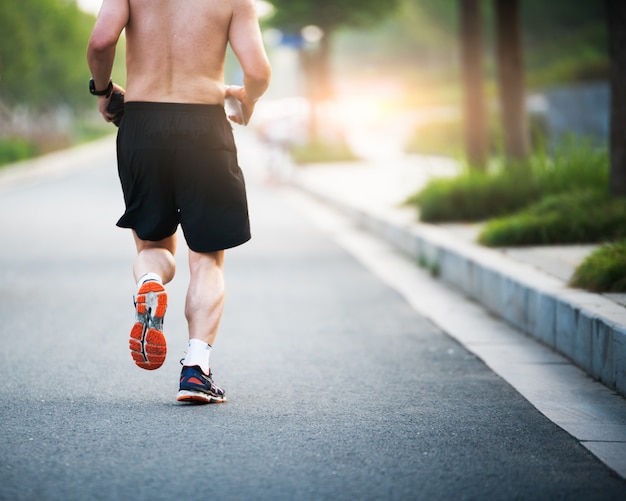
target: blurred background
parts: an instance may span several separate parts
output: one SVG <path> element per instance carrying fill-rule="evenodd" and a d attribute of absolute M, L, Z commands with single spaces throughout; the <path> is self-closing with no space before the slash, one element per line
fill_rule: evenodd
<path fill-rule="evenodd" d="M 464 86 L 461 48 L 471 42 L 480 46 L 481 87 L 486 111 L 486 126 L 494 149 L 502 142 L 502 126 L 498 120 L 497 29 L 495 2 L 442 0 L 332 1 L 320 0 L 256 1 L 274 74 L 272 85 L 251 125 L 269 140 L 286 145 L 297 160 L 334 160 L 383 154 L 372 149 L 398 148 L 404 151 L 459 156 L 465 151 L 462 127 Z M 99 0 L 5 0 L 0 7 L 0 162 L 4 163 L 81 142 L 113 131 L 99 120 L 85 83 L 90 77 L 85 61 L 85 46 L 100 4 Z M 596 145 L 605 145 L 608 132 L 608 55 L 604 2 L 522 0 L 518 2 L 522 46 L 524 95 L 531 139 L 553 143 L 571 133 L 594 139 Z M 478 36 L 462 33 L 464 10 L 478 7 Z M 235 59 L 229 54 L 226 82 L 237 83 L 242 79 Z M 123 42 L 119 48 L 114 79 L 123 84 Z"/>
<path fill-rule="evenodd" d="M 626 130 L 620 120 L 626 113 L 626 3 L 621 0 L 589 1 L 541 0 L 265 0 L 255 2 L 274 74 L 271 87 L 259 103 L 245 134 L 254 138 L 267 155 L 265 167 L 278 182 L 288 181 L 294 173 L 324 168 L 326 173 L 359 180 L 368 175 L 374 188 L 390 180 L 397 186 L 395 204 L 405 203 L 423 223 L 481 225 L 470 232 L 483 245 L 497 246 L 603 244 L 605 253 L 574 278 L 571 285 L 601 291 L 626 292 Z M 115 133 L 115 128 L 101 119 L 86 85 L 90 77 L 85 52 L 100 0 L 3 0 L 0 4 L 0 166 Z M 242 73 L 235 57 L 229 50 L 225 72 L 226 84 L 242 84 Z M 112 78 L 124 86 L 124 37 L 119 44 Z M 372 197 L 351 180 L 345 184 L 363 197 Z"/>

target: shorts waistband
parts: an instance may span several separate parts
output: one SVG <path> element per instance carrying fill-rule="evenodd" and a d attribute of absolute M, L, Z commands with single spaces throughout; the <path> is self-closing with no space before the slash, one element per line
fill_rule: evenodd
<path fill-rule="evenodd" d="M 178 113 L 182 112 L 193 113 L 204 113 L 224 115 L 225 113 L 223 105 L 217 104 L 183 103 L 157 102 L 130 101 L 125 103 L 125 111 L 156 112 L 174 112 Z"/>

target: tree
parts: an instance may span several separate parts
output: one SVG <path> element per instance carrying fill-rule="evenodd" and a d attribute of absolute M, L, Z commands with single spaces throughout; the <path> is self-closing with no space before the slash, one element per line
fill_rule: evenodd
<path fill-rule="evenodd" d="M 89 74 L 85 61 L 85 49 L 94 18 L 80 11 L 74 2 L 57 0 L 22 0 L 18 2 L 0 1 L 0 100 L 9 105 L 26 105 L 34 109 L 42 108 L 61 103 L 76 106 L 94 104 L 85 89 Z"/>
<path fill-rule="evenodd" d="M 483 51 L 480 0 L 459 0 L 460 20 L 460 42 L 464 97 L 464 111 L 463 115 L 464 127 L 465 147 L 469 164 L 474 167 L 485 167 L 488 153 L 488 142 L 483 80 Z"/>
<path fill-rule="evenodd" d="M 610 117 L 610 193 L 614 196 L 626 196 L 626 3 L 622 0 L 606 0 L 606 11 L 609 40 L 609 50 L 611 62 L 610 77 L 611 98 Z"/>
<path fill-rule="evenodd" d="M 496 28 L 496 46 L 498 77 L 502 127 L 504 136 L 504 145 L 507 158 L 520 160 L 528 156 L 529 146 L 528 129 L 525 108 L 525 91 L 520 12 L 519 0 L 494 0 L 495 4 Z"/>
<path fill-rule="evenodd" d="M 399 3 L 399 0 L 387 0 L 383 2 L 372 0 L 271 0 L 272 5 L 277 9 L 271 20 L 272 25 L 291 33 L 299 33 L 301 28 L 310 25 L 315 25 L 321 28 L 327 36 L 332 34 L 336 29 L 342 26 L 366 26 L 382 19 L 394 10 Z"/>

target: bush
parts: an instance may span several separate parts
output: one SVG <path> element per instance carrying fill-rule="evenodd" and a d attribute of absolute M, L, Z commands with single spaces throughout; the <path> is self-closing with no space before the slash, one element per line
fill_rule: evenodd
<path fill-rule="evenodd" d="M 572 137 L 565 139 L 561 145 L 553 154 L 549 155 L 544 151 L 537 152 L 529 158 L 532 173 L 545 194 L 555 194 L 586 189 L 606 191 L 609 184 L 609 166 L 608 151 L 604 149 L 593 148 L 592 143 Z"/>
<path fill-rule="evenodd" d="M 603 193 L 595 191 L 580 191 L 576 192 L 550 196 L 538 203 L 515 215 L 490 221 L 479 236 L 480 243 L 491 246 L 511 246 L 590 243 L 626 237 L 626 199 L 612 199 Z"/>
<path fill-rule="evenodd" d="M 36 155 L 38 151 L 35 142 L 27 139 L 19 138 L 9 138 L 5 139 L 0 139 L 0 165 L 11 163 L 30 158 Z"/>
<path fill-rule="evenodd" d="M 461 221 L 476 221 L 513 212 L 523 207 L 533 200 L 537 200 L 540 195 L 540 190 L 529 176 L 519 170 L 503 175 L 493 175 L 477 172 L 467 172 L 452 180 L 435 180 L 430 183 L 418 194 L 410 198 L 408 202 L 419 206 L 421 219 L 430 222 Z"/>
<path fill-rule="evenodd" d="M 626 292 L 626 240 L 622 240 L 616 243 L 603 245 L 586 258 L 576 271 L 570 282 L 571 286 L 585 289 L 594 292 L 605 292 L 622 293 Z"/>
<path fill-rule="evenodd" d="M 501 159 L 495 160 L 486 172 L 468 171 L 454 179 L 437 179 L 432 181 L 419 193 L 409 198 L 407 202 L 419 206 L 422 221 L 431 222 L 458 221 L 478 221 L 513 213 L 526 207 L 549 195 L 586 190 L 602 192 L 608 187 L 609 167 L 607 152 L 594 149 L 587 143 L 576 144 L 571 140 L 554 154 L 549 156 L 545 151 L 539 151 L 530 156 L 528 160 L 522 163 L 511 163 Z"/>

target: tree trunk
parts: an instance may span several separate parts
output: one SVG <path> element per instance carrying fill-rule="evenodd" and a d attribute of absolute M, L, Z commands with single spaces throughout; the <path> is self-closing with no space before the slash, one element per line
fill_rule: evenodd
<path fill-rule="evenodd" d="M 309 139 L 310 143 L 320 143 L 319 124 L 319 104 L 323 102 L 333 100 L 334 94 L 331 79 L 330 61 L 331 57 L 331 49 L 330 32 L 325 32 L 319 43 L 312 47 L 307 47 L 302 50 L 301 55 L 302 66 L 306 81 L 307 97 L 310 105 L 309 128 Z"/>
<path fill-rule="evenodd" d="M 519 0 L 494 0 L 496 21 L 498 81 L 499 87 L 502 126 L 503 128 L 506 158 L 518 160 L 526 158 L 529 150 L 528 128 L 525 110 L 525 93 Z"/>
<path fill-rule="evenodd" d="M 606 9 L 609 45 L 609 50 L 611 62 L 610 78 L 611 94 L 610 137 L 610 174 L 609 189 L 612 196 L 626 196 L 626 2 L 622 0 L 606 0 Z"/>
<path fill-rule="evenodd" d="M 486 168 L 488 148 L 488 140 L 483 81 L 483 57 L 482 30 L 480 6 L 480 0 L 459 0 L 460 20 L 460 45 L 464 99 L 464 111 L 463 118 L 465 149 L 469 164 L 475 168 Z"/>
<path fill-rule="evenodd" d="M 319 44 L 318 55 L 318 61 L 319 83 L 318 95 L 320 101 L 331 101 L 334 97 L 334 91 L 332 82 L 331 67 L 331 31 L 327 28 Z"/>
<path fill-rule="evenodd" d="M 306 48 L 300 51 L 300 60 L 302 73 L 304 80 L 304 87 L 307 100 L 309 105 L 308 128 L 308 143 L 314 143 L 318 138 L 316 92 L 317 84 L 316 80 L 317 76 L 315 69 L 314 53 L 310 49 Z"/>

